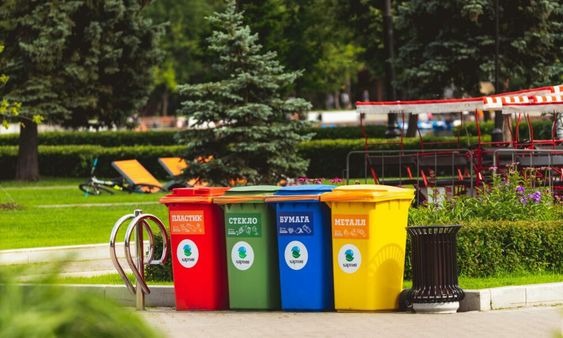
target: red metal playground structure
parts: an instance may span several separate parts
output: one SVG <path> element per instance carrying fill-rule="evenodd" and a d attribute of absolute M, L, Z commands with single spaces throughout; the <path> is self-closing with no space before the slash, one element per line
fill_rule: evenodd
<path fill-rule="evenodd" d="M 550 187 L 554 196 L 563 197 L 563 85 L 558 85 L 505 93 L 484 97 L 444 100 L 390 101 L 378 102 L 356 102 L 357 111 L 363 118 L 368 114 L 380 114 L 397 113 L 404 123 L 406 114 L 432 113 L 433 114 L 474 112 L 477 131 L 477 144 L 463 143 L 459 135 L 455 144 L 438 143 L 424 144 L 419 130 L 420 142 L 419 149 L 411 150 L 404 149 L 404 136 L 401 132 L 398 150 L 370 150 L 367 136 L 364 131 L 365 141 L 365 151 L 351 151 L 347 156 L 346 177 L 348 182 L 353 171 L 353 177 L 364 176 L 366 181 L 371 180 L 375 183 L 400 186 L 411 185 L 417 189 L 417 202 L 432 201 L 448 196 L 465 194 L 474 195 L 479 187 L 491 181 L 493 172 L 499 174 L 506 173 L 509 167 L 515 168 L 524 176 L 534 175 L 533 185 Z M 510 130 L 511 142 L 486 142 L 482 140 L 478 116 L 486 110 L 502 111 L 506 128 Z M 550 139 L 535 140 L 531 121 L 531 115 L 550 114 L 553 122 Z M 529 138 L 523 141 L 519 134 L 519 128 L 524 118 L 528 122 Z M 350 168 L 354 164 L 362 163 L 364 168 Z M 509 116 L 514 119 L 514 126 L 510 121 Z M 360 118 L 362 130 L 364 119 Z"/>

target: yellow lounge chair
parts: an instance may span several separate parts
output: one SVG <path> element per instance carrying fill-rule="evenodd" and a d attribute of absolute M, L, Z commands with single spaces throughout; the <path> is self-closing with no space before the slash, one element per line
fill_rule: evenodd
<path fill-rule="evenodd" d="M 184 159 L 179 157 L 163 157 L 158 160 L 161 165 L 169 175 L 178 181 L 178 178 L 182 175 L 184 170 L 189 166 Z M 187 186 L 207 186 L 207 183 L 202 182 L 197 178 L 192 178 L 187 181 Z"/>
<path fill-rule="evenodd" d="M 179 157 L 162 157 L 158 159 L 159 162 L 170 176 L 174 177 L 178 177 L 182 174 L 184 169 L 188 167 L 188 165 L 185 161 L 185 160 Z"/>
<path fill-rule="evenodd" d="M 112 161 L 112 165 L 125 179 L 134 188 L 130 189 L 137 192 L 152 193 L 160 191 L 167 191 L 177 187 L 185 186 L 185 184 L 179 184 L 176 182 L 170 182 L 164 185 L 155 178 L 150 172 L 146 170 L 144 166 L 136 160 L 131 160 Z"/>

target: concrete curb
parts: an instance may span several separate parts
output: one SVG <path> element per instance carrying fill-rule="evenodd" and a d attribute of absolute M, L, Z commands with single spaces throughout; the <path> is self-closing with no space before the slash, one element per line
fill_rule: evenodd
<path fill-rule="evenodd" d="M 549 306 L 563 304 L 563 282 L 561 283 L 552 283 L 521 286 L 511 286 L 477 290 L 466 290 L 465 298 L 460 302 L 460 306 L 458 312 L 479 311 L 485 311 L 523 307 L 542 306 Z M 131 294 L 125 286 L 119 285 L 61 285 L 64 287 L 98 293 L 106 298 L 111 299 L 125 306 L 135 306 L 135 296 Z M 175 307 L 174 286 L 150 286 L 151 293 L 146 298 L 146 306 L 151 307 Z"/>
<path fill-rule="evenodd" d="M 520 286 L 510 286 L 477 290 L 466 290 L 465 298 L 460 303 L 460 312 L 471 311 L 485 311 L 512 308 L 547 305 L 554 305 L 563 304 L 563 282 L 556 283 L 536 284 Z"/>
<path fill-rule="evenodd" d="M 136 303 L 135 295 L 132 295 L 124 285 L 92 285 L 94 284 L 85 285 L 72 284 L 64 285 L 64 284 L 60 286 L 66 289 L 82 292 L 89 292 L 114 301 L 124 306 L 128 306 L 135 307 Z M 145 305 L 149 307 L 175 307 L 175 299 L 173 286 L 150 286 L 151 293 L 145 296 Z M 37 287 L 37 284 L 23 284 L 23 288 L 32 287 Z"/>

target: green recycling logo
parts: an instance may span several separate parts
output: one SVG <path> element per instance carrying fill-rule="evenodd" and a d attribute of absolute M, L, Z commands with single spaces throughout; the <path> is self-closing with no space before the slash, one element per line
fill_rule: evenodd
<path fill-rule="evenodd" d="M 301 256 L 300 252 L 300 248 L 297 246 L 293 246 L 292 249 L 291 248 L 293 258 L 297 258 L 296 259 L 300 257 Z"/>
<path fill-rule="evenodd" d="M 293 270 L 299 270 L 303 269 L 306 265 L 308 261 L 308 251 L 306 246 L 302 242 L 298 241 L 290 241 L 286 246 L 284 252 L 284 256 L 287 267 Z"/>
<path fill-rule="evenodd" d="M 351 262 L 354 260 L 354 254 L 353 250 L 349 249 L 345 251 L 345 257 L 346 261 Z"/>
<path fill-rule="evenodd" d="M 186 257 L 190 257 L 192 254 L 192 249 L 190 245 L 186 244 L 183 248 L 184 252 L 184 254 Z"/>
<path fill-rule="evenodd" d="M 239 258 L 243 259 L 247 257 L 247 250 L 244 246 L 240 246 L 238 249 L 238 254 Z"/>
<path fill-rule="evenodd" d="M 359 249 L 355 245 L 351 244 L 344 244 L 340 249 L 338 255 L 338 264 L 341 270 L 346 273 L 351 274 L 356 272 L 360 268 L 362 261 L 361 253 Z"/>
<path fill-rule="evenodd" d="M 231 252 L 231 262 L 235 268 L 242 271 L 247 270 L 252 267 L 254 260 L 254 251 L 251 245 L 244 241 L 239 241 L 232 247 Z"/>
<path fill-rule="evenodd" d="M 198 247 L 194 241 L 187 239 L 183 239 L 179 244 L 176 250 L 176 256 L 177 260 L 182 266 L 186 268 L 190 268 L 194 267 L 197 263 L 199 259 L 199 251 Z"/>

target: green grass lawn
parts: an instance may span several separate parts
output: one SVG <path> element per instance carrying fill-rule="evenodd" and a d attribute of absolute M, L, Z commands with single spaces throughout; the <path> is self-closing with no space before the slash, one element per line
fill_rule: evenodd
<path fill-rule="evenodd" d="M 122 192 L 117 192 L 113 195 L 93 196 L 86 196 L 77 188 L 82 179 L 49 179 L 33 183 L 27 183 L 8 181 L 0 181 L 0 250 L 48 246 L 73 245 L 100 243 L 107 243 L 114 223 L 123 215 L 131 213 L 135 209 L 140 209 L 144 212 L 153 214 L 160 218 L 167 224 L 167 208 L 157 202 L 166 193 L 148 194 L 130 194 Z"/>
<path fill-rule="evenodd" d="M 553 273 L 545 272 L 543 273 L 530 274 L 532 273 L 522 274 L 502 275 L 490 277 L 484 277 L 480 278 L 460 276 L 459 279 L 459 285 L 464 289 L 480 289 L 497 287 L 515 285 L 522 285 L 535 284 L 548 283 L 563 282 L 563 273 Z M 410 281 L 404 281 L 404 288 L 412 288 L 412 282 Z"/>

